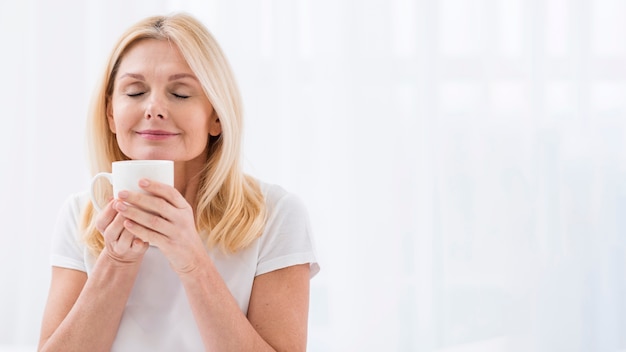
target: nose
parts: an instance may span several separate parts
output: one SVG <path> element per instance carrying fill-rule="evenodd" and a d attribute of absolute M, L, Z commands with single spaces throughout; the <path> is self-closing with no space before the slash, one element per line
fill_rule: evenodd
<path fill-rule="evenodd" d="M 148 119 L 156 118 L 157 119 L 167 119 L 167 113 L 165 104 L 162 99 L 156 96 L 156 94 L 151 96 L 149 100 L 147 101 L 147 105 L 145 111 L 145 118 Z"/>

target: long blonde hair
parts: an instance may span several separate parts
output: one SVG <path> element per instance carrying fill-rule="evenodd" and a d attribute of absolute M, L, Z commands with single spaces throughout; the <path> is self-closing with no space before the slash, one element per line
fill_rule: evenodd
<path fill-rule="evenodd" d="M 176 45 L 201 84 L 219 119 L 222 131 L 218 137 L 210 137 L 207 161 L 201 178 L 196 209 L 196 227 L 209 247 L 216 246 L 227 252 L 233 252 L 244 248 L 261 235 L 265 225 L 266 209 L 263 196 L 258 183 L 251 177 L 242 172 L 240 162 L 242 131 L 242 107 L 240 95 L 231 68 L 218 44 L 209 32 L 198 20 L 187 14 L 176 14 L 169 16 L 155 16 L 144 19 L 127 30 L 120 38 L 110 56 L 103 75 L 95 91 L 89 112 L 87 141 L 92 175 L 104 171 L 111 172 L 111 162 L 128 159 L 118 147 L 115 135 L 109 129 L 106 113 L 113 90 L 114 82 L 120 62 L 128 48 L 142 39 L 166 40 Z M 90 202 L 83 212 L 82 226 L 86 244 L 94 254 L 100 253 L 104 246 L 103 238 L 94 225 L 96 214 Z M 111 196 L 110 188 L 96 187 L 98 201 L 102 204 Z"/>

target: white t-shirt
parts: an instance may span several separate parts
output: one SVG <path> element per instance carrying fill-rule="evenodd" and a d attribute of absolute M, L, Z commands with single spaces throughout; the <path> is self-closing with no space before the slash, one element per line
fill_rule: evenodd
<path fill-rule="evenodd" d="M 182 284 L 158 248 L 150 246 L 145 255 L 124 312 L 112 351 L 203 351 L 204 347 Z M 278 186 L 261 183 L 269 217 L 263 234 L 244 250 L 228 256 L 217 249 L 207 251 L 243 313 L 247 313 L 252 286 L 255 276 L 293 265 L 310 263 L 311 278 L 319 271 L 307 211 L 299 199 Z M 53 266 L 79 270 L 90 274 L 96 261 L 82 241 L 79 229 L 81 211 L 89 200 L 88 192 L 71 196 L 62 208 L 53 237 L 51 260 Z"/>

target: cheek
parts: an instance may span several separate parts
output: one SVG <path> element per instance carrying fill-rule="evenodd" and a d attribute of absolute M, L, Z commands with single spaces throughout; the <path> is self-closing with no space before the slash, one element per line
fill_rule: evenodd
<path fill-rule="evenodd" d="M 114 128 L 118 134 L 122 134 L 128 130 L 132 125 L 133 121 L 143 116 L 141 111 L 135 107 L 119 103 L 113 105 L 112 113 L 113 119 L 109 119 L 111 128 Z"/>
<path fill-rule="evenodd" d="M 109 119 L 109 126 L 111 130 L 116 136 L 117 143 L 120 148 L 124 153 L 128 152 L 127 148 L 129 147 L 130 140 L 132 136 L 131 134 L 132 120 L 129 115 L 127 110 L 119 108 L 117 105 L 113 111 L 113 119 Z"/>
<path fill-rule="evenodd" d="M 198 120 L 193 124 L 189 126 L 191 135 L 196 146 L 205 148 L 207 145 L 209 137 L 209 128 L 208 124 L 205 119 Z"/>
<path fill-rule="evenodd" d="M 118 140 L 122 140 L 127 138 L 128 127 L 123 119 L 115 119 L 111 125 L 112 131 L 116 136 Z"/>
<path fill-rule="evenodd" d="M 197 141 L 195 144 L 200 145 L 204 147 L 206 147 L 208 142 L 209 137 L 208 130 L 204 129 L 197 129 L 194 134 L 194 140 Z"/>

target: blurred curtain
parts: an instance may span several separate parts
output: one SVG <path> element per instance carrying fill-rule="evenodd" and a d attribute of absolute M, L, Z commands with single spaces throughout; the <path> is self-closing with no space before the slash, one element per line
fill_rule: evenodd
<path fill-rule="evenodd" d="M 90 1 L 69 0 L 54 2 L 31 0 L 0 3 L 0 30 L 2 34 L 0 102 L 4 132 L 0 142 L 1 241 L 0 352 L 34 349 L 49 282 L 48 250 L 57 210 L 68 194 L 85 190 L 89 178 L 84 150 L 84 118 L 92 89 L 114 40 L 134 21 L 149 15 L 186 10 L 204 21 L 223 46 L 239 81 L 246 108 L 245 167 L 250 173 L 300 195 L 309 206 L 323 272 L 312 281 L 309 351 L 626 351 L 626 220 L 625 145 L 626 115 L 626 3 L 621 0 L 438 0 L 380 0 Z"/>

